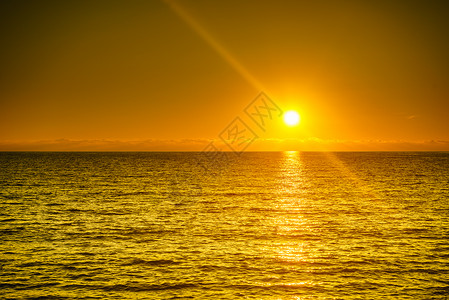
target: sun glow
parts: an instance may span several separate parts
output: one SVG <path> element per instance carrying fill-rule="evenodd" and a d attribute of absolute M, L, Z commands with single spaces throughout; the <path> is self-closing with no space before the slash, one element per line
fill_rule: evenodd
<path fill-rule="evenodd" d="M 283 117 L 284 121 L 285 124 L 289 126 L 296 126 L 300 121 L 300 117 L 298 113 L 295 111 L 291 110 L 286 112 L 285 112 Z"/>

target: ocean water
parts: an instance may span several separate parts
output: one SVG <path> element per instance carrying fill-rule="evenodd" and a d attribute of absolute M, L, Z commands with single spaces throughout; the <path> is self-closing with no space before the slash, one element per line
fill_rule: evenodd
<path fill-rule="evenodd" d="M 321 299 L 446 299 L 449 294 L 449 153 L 427 152 L 358 152 L 354 153 L 250 152 L 236 156 L 230 153 L 149 153 L 0 153 L 0 299 Z"/>

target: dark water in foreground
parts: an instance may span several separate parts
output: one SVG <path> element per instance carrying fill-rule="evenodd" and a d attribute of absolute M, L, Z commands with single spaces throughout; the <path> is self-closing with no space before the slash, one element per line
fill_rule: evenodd
<path fill-rule="evenodd" d="M 183 298 L 206 299 L 286 299 L 339 298 L 380 299 L 384 298 L 443 299 L 449 294 L 449 153 L 245 153 L 226 162 L 220 157 L 205 170 L 198 165 L 199 153 L 0 153 L 0 299 L 61 299 L 65 298 L 108 299 L 160 299 Z"/>

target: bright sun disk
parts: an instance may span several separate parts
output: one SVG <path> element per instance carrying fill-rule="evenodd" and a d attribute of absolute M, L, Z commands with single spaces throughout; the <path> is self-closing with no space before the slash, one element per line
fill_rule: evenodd
<path fill-rule="evenodd" d="M 294 126 L 298 124 L 300 120 L 300 116 L 299 115 L 296 111 L 291 110 L 286 112 L 285 111 L 283 118 L 286 125 L 290 126 Z"/>

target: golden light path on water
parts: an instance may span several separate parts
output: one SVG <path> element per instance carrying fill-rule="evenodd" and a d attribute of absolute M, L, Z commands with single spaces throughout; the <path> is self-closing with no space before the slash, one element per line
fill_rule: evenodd
<path fill-rule="evenodd" d="M 290 215 L 284 215 L 275 221 L 277 234 L 283 236 L 288 236 L 298 228 L 307 229 L 309 225 L 302 213 L 306 208 L 303 206 L 302 199 L 298 195 L 297 191 L 304 189 L 306 185 L 299 152 L 295 151 L 284 152 L 284 160 L 280 166 L 281 174 L 281 185 L 279 189 L 280 193 L 285 196 L 278 205 L 277 209 L 284 211 L 288 211 Z M 302 262 L 307 259 L 304 255 L 305 249 L 308 245 L 304 242 L 292 244 L 288 243 L 278 247 L 278 259 L 289 262 Z M 293 213 L 294 218 L 290 218 L 290 217 Z"/>
<path fill-rule="evenodd" d="M 292 241 L 291 237 L 296 235 L 300 231 L 308 231 L 312 226 L 303 213 L 307 208 L 303 202 L 301 196 L 301 192 L 307 191 L 307 179 L 305 176 L 301 159 L 301 153 L 297 151 L 287 151 L 283 153 L 283 158 L 280 162 L 278 178 L 279 180 L 277 188 L 279 200 L 274 203 L 273 210 L 279 212 L 269 221 L 274 228 L 276 233 L 280 238 L 269 247 L 265 246 L 261 251 L 266 251 L 274 254 L 274 259 L 278 262 L 295 265 L 312 261 L 315 253 L 311 250 L 307 241 Z M 303 286 L 312 286 L 318 283 L 311 280 L 302 281 L 296 281 L 285 282 L 281 284 L 286 287 Z"/>

